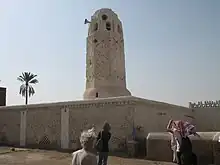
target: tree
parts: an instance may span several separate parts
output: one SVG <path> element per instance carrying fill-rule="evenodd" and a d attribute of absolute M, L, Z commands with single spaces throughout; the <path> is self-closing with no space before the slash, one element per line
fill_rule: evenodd
<path fill-rule="evenodd" d="M 29 72 L 23 72 L 18 78 L 17 76 L 17 80 L 23 83 L 22 84 L 20 87 L 20 91 L 19 94 L 23 96 L 21 97 L 25 97 L 25 103 L 27 106 L 28 102 L 28 98 L 34 95 L 35 93 L 35 91 L 31 84 L 37 84 L 38 82 L 37 78 L 36 80 L 37 75 L 35 75 Z"/>

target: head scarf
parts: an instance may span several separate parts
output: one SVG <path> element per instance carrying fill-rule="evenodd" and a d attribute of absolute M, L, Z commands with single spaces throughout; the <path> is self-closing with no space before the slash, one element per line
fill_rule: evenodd
<path fill-rule="evenodd" d="M 178 120 L 174 121 L 173 121 L 171 126 L 171 130 L 176 131 L 178 131 L 182 137 L 188 136 L 193 134 L 196 133 L 196 130 L 194 125 L 186 121 Z"/>

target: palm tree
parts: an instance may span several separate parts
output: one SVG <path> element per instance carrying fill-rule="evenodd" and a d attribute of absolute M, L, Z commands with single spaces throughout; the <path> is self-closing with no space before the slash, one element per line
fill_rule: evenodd
<path fill-rule="evenodd" d="M 19 94 L 21 94 L 24 98 L 25 96 L 25 103 L 27 106 L 28 102 L 28 99 L 29 97 L 34 95 L 35 94 L 35 90 L 34 89 L 30 84 L 37 84 L 38 82 L 37 78 L 36 80 L 37 75 L 35 75 L 29 72 L 23 72 L 18 78 L 17 76 L 17 80 L 18 80 L 23 83 L 22 84 L 20 87 L 20 91 Z"/>

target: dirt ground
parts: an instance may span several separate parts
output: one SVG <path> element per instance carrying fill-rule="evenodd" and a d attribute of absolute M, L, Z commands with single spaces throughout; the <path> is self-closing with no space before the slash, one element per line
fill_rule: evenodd
<path fill-rule="evenodd" d="M 15 151 L 11 151 L 11 149 L 9 148 L 0 148 L 0 165 L 48 165 L 52 164 L 53 165 L 70 165 L 71 163 L 71 154 L 54 151 L 37 150 L 33 150 L 17 149 Z M 150 161 L 137 159 L 132 159 L 116 157 L 109 157 L 108 164 L 109 165 L 174 165 L 171 163 L 167 163 Z"/>

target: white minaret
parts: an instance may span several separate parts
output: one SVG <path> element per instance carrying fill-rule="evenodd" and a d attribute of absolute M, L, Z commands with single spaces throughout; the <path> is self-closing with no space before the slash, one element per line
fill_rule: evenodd
<path fill-rule="evenodd" d="M 117 15 L 110 9 L 103 8 L 95 12 L 91 19 L 89 26 L 87 41 L 86 67 L 86 89 L 84 93 L 84 99 L 89 99 L 102 98 L 123 96 L 127 96 L 131 95 L 131 94 L 126 87 L 126 80 L 125 61 L 124 44 L 122 24 Z"/>

